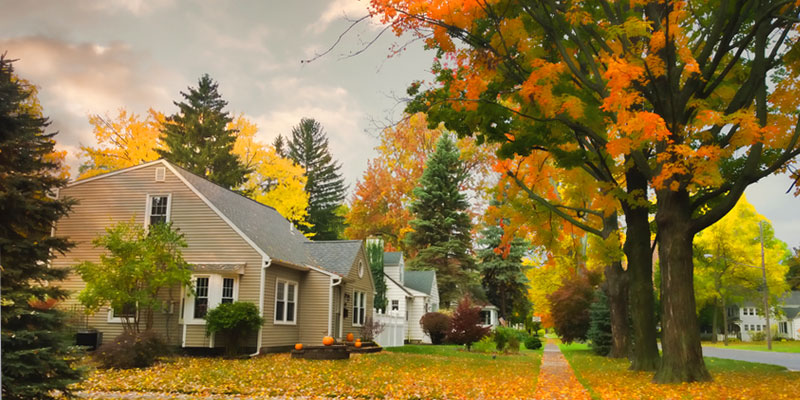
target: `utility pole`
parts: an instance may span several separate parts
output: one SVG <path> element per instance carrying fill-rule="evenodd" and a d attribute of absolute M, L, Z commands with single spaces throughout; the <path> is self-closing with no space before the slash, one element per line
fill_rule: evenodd
<path fill-rule="evenodd" d="M 763 283 L 763 291 L 764 311 L 766 322 L 766 337 L 768 350 L 772 350 L 772 346 L 770 322 L 770 315 L 768 300 L 768 290 L 765 263 L 764 241 L 763 226 L 763 221 L 759 221 L 760 234 L 761 250 L 761 264 Z"/>

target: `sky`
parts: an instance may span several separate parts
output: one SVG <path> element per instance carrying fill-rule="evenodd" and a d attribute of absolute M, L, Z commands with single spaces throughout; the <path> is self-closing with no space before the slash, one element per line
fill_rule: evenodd
<path fill-rule="evenodd" d="M 227 110 L 236 116 L 241 113 L 259 125 L 258 139 L 270 143 L 279 134 L 287 135 L 303 116 L 317 119 L 328 133 L 332 155 L 342 163 L 342 171 L 351 190 L 374 155 L 380 128 L 399 120 L 404 106 L 400 101 L 411 81 L 432 78 L 429 70 L 434 54 L 417 41 L 395 55 L 392 46 L 406 43 L 409 38 L 397 38 L 388 31 L 358 55 L 348 56 L 362 49 L 382 31 L 377 21 L 366 20 L 348 33 L 330 53 L 310 63 L 301 63 L 328 49 L 350 25 L 351 21 L 367 14 L 365 1 L 353 0 L 215 0 L 70 0 L 0 0 L 0 52 L 15 60 L 17 74 L 39 86 L 39 96 L 46 115 L 51 118 L 59 148 L 68 151 L 68 163 L 77 176 L 79 146 L 96 144 L 87 115 L 114 115 L 120 107 L 142 115 L 151 107 L 168 115 L 178 111 L 173 103 L 206 72 L 219 83 L 219 91 L 228 104 Z M 792 181 L 786 175 L 771 176 L 748 188 L 746 196 L 759 212 L 772 221 L 777 236 L 791 247 L 800 247 L 800 199 L 785 193 Z"/>

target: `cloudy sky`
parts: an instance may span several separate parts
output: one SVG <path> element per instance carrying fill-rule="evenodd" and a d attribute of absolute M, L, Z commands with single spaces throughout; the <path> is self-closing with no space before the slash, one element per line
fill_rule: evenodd
<path fill-rule="evenodd" d="M 119 107 L 143 114 L 150 106 L 169 115 L 177 110 L 172 103 L 205 72 L 217 81 L 231 113 L 243 113 L 259 125 L 261 139 L 269 143 L 278 133 L 286 135 L 303 116 L 318 119 L 329 134 L 333 156 L 342 162 L 346 181 L 353 187 L 373 153 L 379 127 L 398 119 L 403 106 L 397 102 L 411 81 L 431 78 L 428 71 L 433 55 L 416 43 L 400 54 L 390 58 L 392 44 L 405 42 L 387 33 L 361 54 L 350 58 L 344 56 L 360 49 L 380 31 L 379 25 L 367 22 L 349 33 L 331 53 L 309 64 L 300 62 L 328 48 L 354 19 L 366 15 L 366 1 L 350 0 L 247 1 L 243 0 L 70 0 L 0 0 L 0 51 L 20 60 L 15 64 L 18 74 L 40 86 L 40 99 L 58 134 L 59 145 L 73 154 L 80 144 L 92 145 L 95 141 L 86 117 L 90 114 L 114 114 Z M 800 246 L 800 200 L 784 193 L 791 182 L 786 176 L 771 177 L 749 188 L 746 195 L 759 211 L 773 221 L 778 237 L 792 246 Z M 73 156 L 68 161 L 75 171 L 79 161 Z"/>

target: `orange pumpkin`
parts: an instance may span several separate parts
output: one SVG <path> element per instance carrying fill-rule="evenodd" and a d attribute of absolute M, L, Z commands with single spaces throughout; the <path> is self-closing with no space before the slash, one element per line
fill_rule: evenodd
<path fill-rule="evenodd" d="M 348 333 L 346 337 L 346 339 L 348 342 L 352 342 L 354 339 L 354 335 L 352 333 Z"/>
<path fill-rule="evenodd" d="M 296 351 L 297 350 L 302 350 L 303 346 L 303 344 L 301 343 L 296 343 L 294 347 Z"/>
<path fill-rule="evenodd" d="M 330 336 L 325 336 L 323 339 L 323 343 L 326 347 L 327 346 L 333 345 L 334 341 L 334 338 Z"/>
<path fill-rule="evenodd" d="M 362 346 L 362 342 L 359 340 L 355 342 L 355 346 L 356 348 L 360 348 Z"/>

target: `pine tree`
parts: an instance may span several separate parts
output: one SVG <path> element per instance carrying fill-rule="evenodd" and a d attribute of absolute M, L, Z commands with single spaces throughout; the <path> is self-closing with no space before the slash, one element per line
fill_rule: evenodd
<path fill-rule="evenodd" d="M 415 219 L 410 223 L 413 230 L 406 235 L 406 244 L 416 256 L 410 260 L 409 265 L 411 269 L 435 270 L 442 304 L 449 304 L 468 292 L 477 277 L 474 271 L 474 261 L 470 253 L 471 243 L 471 220 L 466 211 L 469 205 L 464 194 L 459 190 L 466 177 L 465 169 L 459 157 L 459 152 L 449 135 L 445 134 L 439 139 L 435 152 L 428 160 L 418 186 L 414 191 L 416 199 L 409 207 Z"/>
<path fill-rule="evenodd" d="M 482 285 L 490 302 L 500 308 L 500 316 L 508 320 L 512 319 L 512 311 L 517 311 L 521 317 L 527 316 L 530 303 L 527 299 L 527 286 L 528 280 L 525 275 L 527 267 L 522 264 L 522 259 L 528 246 L 527 242 L 520 238 L 514 238 L 509 244 L 502 244 L 503 229 L 499 226 L 493 225 L 485 228 L 481 233 L 482 237 L 478 242 L 484 249 L 478 251 L 478 258 L 480 262 L 478 268 L 481 274 Z"/>
<path fill-rule="evenodd" d="M 586 337 L 591 341 L 590 346 L 594 353 L 600 355 L 605 356 L 609 354 L 612 346 L 612 334 L 610 310 L 607 297 L 602 289 L 595 290 L 594 300 L 589 309 L 590 324 Z"/>
<path fill-rule="evenodd" d="M 54 190 L 65 185 L 67 180 L 56 176 L 61 166 L 50 157 L 54 149 L 53 133 L 47 134 L 43 132 L 50 122 L 42 116 L 33 87 L 18 79 L 14 74 L 12 62 L 0 55 L 0 253 L 2 308 L 2 399 L 54 398 L 54 389 L 68 393 L 67 385 L 80 380 L 83 370 L 73 368 L 77 357 L 70 345 L 70 335 L 64 331 L 65 314 L 53 306 L 67 297 L 67 292 L 53 284 L 64 279 L 68 273 L 65 269 L 49 268 L 49 259 L 57 253 L 63 253 L 73 245 L 67 239 L 49 236 L 54 223 L 69 212 L 72 202 L 64 199 L 56 200 L 50 196 Z"/>
<path fill-rule="evenodd" d="M 237 132 L 228 128 L 228 124 L 232 122 L 232 118 L 223 110 L 227 103 L 217 91 L 218 84 L 206 74 L 199 79 L 197 89 L 190 87 L 188 93 L 181 92 L 185 102 L 173 102 L 180 110 L 168 118 L 164 125 L 161 138 L 165 145 L 165 150 L 157 149 L 159 155 L 196 174 L 227 188 L 236 188 L 246 181 L 246 175 L 250 172 L 233 152 Z"/>
<path fill-rule="evenodd" d="M 286 145 L 286 144 L 285 140 L 281 134 L 279 134 L 275 139 L 273 142 L 273 146 L 275 150 L 278 155 L 284 158 L 287 158 Z"/>
<path fill-rule="evenodd" d="M 315 240 L 332 240 L 339 239 L 339 235 L 343 231 L 344 219 L 337 210 L 343 203 L 346 191 L 346 187 L 341 172 L 341 164 L 336 163 L 329 152 L 327 135 L 318 121 L 308 118 L 302 118 L 300 124 L 293 128 L 291 140 L 287 142 L 289 158 L 304 168 L 307 176 L 306 191 L 309 195 L 308 221 L 312 227 L 299 227 L 306 233 L 312 233 Z"/>

